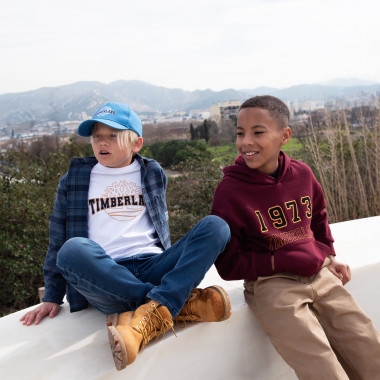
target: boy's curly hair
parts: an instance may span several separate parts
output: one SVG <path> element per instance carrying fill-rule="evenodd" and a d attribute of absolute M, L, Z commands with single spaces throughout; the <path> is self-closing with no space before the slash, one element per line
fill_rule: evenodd
<path fill-rule="evenodd" d="M 284 102 L 277 98 L 273 96 L 267 95 L 262 96 L 256 96 L 248 99 L 241 104 L 239 110 L 246 108 L 261 108 L 267 110 L 272 118 L 278 122 L 280 130 L 289 126 L 290 115 L 289 110 L 287 106 Z"/>

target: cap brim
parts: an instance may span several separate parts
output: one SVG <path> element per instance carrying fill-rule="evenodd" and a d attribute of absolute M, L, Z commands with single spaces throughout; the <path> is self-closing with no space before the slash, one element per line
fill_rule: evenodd
<path fill-rule="evenodd" d="M 81 136 L 87 137 L 92 135 L 92 129 L 94 125 L 94 124 L 98 122 L 109 126 L 113 128 L 121 130 L 124 130 L 131 129 L 113 121 L 105 119 L 92 119 L 83 122 L 79 125 L 78 130 L 78 134 Z"/>

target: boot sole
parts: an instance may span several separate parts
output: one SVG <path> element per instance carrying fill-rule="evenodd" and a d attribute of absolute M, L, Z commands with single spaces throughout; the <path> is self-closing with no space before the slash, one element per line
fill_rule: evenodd
<path fill-rule="evenodd" d="M 108 326 L 107 330 L 108 330 L 109 341 L 114 361 L 116 369 L 121 370 L 127 366 L 128 362 L 128 358 L 126 348 L 123 339 L 116 328 L 113 326 Z"/>
<path fill-rule="evenodd" d="M 223 321 L 227 319 L 231 316 L 231 306 L 229 297 L 227 293 L 222 287 L 214 285 L 215 286 L 211 286 L 208 288 L 216 290 L 219 294 L 220 294 L 223 301 L 224 307 L 224 316 L 220 319 L 217 321 L 219 322 Z"/>
<path fill-rule="evenodd" d="M 120 314 L 114 313 L 116 314 L 108 315 L 106 317 L 106 324 L 108 327 L 112 326 L 116 327 L 118 325 L 119 315 Z"/>

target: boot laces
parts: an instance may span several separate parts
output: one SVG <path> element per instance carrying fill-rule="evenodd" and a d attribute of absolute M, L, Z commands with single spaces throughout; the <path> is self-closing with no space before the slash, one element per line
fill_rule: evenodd
<path fill-rule="evenodd" d="M 147 316 L 144 316 L 140 322 L 140 326 L 136 326 L 136 328 L 142 335 L 143 339 L 141 345 L 141 349 L 154 337 L 156 337 L 156 340 L 161 339 L 170 328 L 173 331 L 175 336 L 177 336 L 173 327 L 173 323 L 162 317 L 159 311 L 154 303 L 149 306 L 151 306 L 152 310 L 148 309 L 146 311 Z"/>
<path fill-rule="evenodd" d="M 174 321 L 178 324 L 180 328 L 182 328 L 186 327 L 186 321 L 190 321 L 193 322 L 197 321 L 201 318 L 200 315 L 196 314 L 193 309 L 193 305 L 195 304 L 197 297 L 198 299 L 198 293 L 194 291 L 198 289 L 194 289 L 191 293 L 181 310 L 179 314 L 174 319 Z"/>

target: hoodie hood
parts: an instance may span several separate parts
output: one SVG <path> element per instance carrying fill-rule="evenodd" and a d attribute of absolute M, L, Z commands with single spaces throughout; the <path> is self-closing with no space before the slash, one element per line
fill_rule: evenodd
<path fill-rule="evenodd" d="M 261 172 L 255 169 L 252 169 L 247 166 L 242 156 L 240 154 L 235 160 L 235 164 L 228 166 L 223 169 L 224 178 L 229 177 L 253 184 L 260 184 L 264 185 L 267 184 L 269 185 L 281 182 L 283 181 L 290 168 L 290 163 L 291 159 L 282 151 L 280 151 L 279 156 L 279 165 L 278 169 L 277 178 Z"/>

